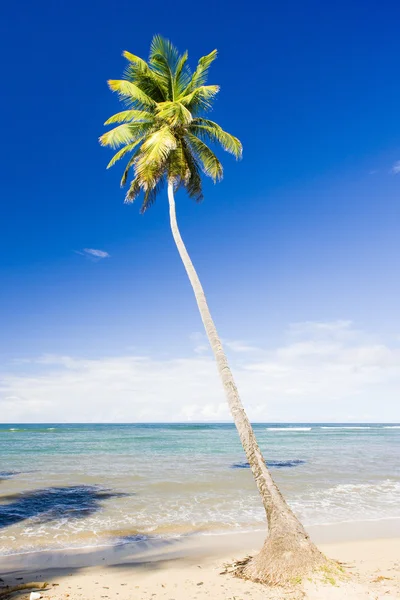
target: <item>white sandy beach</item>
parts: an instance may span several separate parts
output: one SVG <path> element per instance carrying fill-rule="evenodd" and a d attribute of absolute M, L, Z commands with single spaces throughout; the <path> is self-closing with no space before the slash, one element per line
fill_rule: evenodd
<path fill-rule="evenodd" d="M 221 536 L 200 536 L 154 547 L 142 546 L 125 553 L 120 559 L 107 548 L 98 549 L 94 552 L 45 553 L 8 557 L 3 566 L 14 566 L 14 570 L 3 577 L 6 584 L 12 585 L 33 580 L 50 582 L 48 588 L 42 592 L 43 598 L 49 600 L 92 600 L 101 598 L 105 600 L 162 599 L 168 600 L 211 599 L 237 600 L 296 597 L 314 600 L 342 600 L 381 599 L 389 600 L 400 597 L 400 536 L 395 538 L 367 539 L 320 544 L 321 549 L 330 557 L 344 563 L 348 581 L 327 580 L 316 583 L 303 582 L 302 588 L 290 596 L 277 589 L 272 591 L 264 586 L 239 579 L 228 573 L 222 574 L 226 564 L 257 551 L 263 538 L 261 534 L 237 534 Z M 28 592 L 20 592 L 20 597 L 28 597 Z M 326 537 L 326 532 L 320 531 L 318 537 Z"/>

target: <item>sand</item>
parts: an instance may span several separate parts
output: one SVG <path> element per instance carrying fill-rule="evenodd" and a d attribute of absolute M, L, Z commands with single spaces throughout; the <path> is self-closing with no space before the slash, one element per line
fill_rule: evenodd
<path fill-rule="evenodd" d="M 32 580 L 49 581 L 48 589 L 42 592 L 43 598 L 49 600 L 140 600 L 144 599 L 183 600 L 265 600 L 269 598 L 303 598 L 311 600 L 344 600 L 380 599 L 390 600 L 400 597 L 400 537 L 318 544 L 328 556 L 343 562 L 349 577 L 348 581 L 303 582 L 302 588 L 291 595 L 233 577 L 230 573 L 222 574 L 225 564 L 256 551 L 262 541 L 261 534 L 235 534 L 223 536 L 199 536 L 188 539 L 178 539 L 167 544 L 159 543 L 141 543 L 121 548 L 105 548 L 75 552 L 59 552 L 24 555 L 3 560 L 2 569 L 12 566 L 16 567 L 13 571 L 3 575 L 4 582 L 11 585 Z M 15 597 L 28 598 L 30 593 L 20 592 Z"/>

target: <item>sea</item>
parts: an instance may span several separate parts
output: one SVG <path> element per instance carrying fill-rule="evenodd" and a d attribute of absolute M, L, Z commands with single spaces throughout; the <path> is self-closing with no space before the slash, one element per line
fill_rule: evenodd
<path fill-rule="evenodd" d="M 265 514 L 253 479 L 233 424 L 14 424 L 0 425 L 0 554 L 20 554 L 46 550 L 84 548 L 195 534 L 207 535 L 265 529 Z M 400 519 L 400 424 L 256 423 L 253 428 L 272 474 L 291 507 L 306 526 Z"/>

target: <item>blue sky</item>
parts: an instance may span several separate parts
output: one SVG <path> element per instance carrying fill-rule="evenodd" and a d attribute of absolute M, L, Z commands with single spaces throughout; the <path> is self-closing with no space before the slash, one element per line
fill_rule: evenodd
<path fill-rule="evenodd" d="M 144 216 L 139 215 L 139 205 L 124 206 L 119 167 L 105 171 L 111 153 L 97 144 L 105 119 L 118 110 L 118 100 L 106 87 L 107 78 L 118 78 L 124 69 L 123 49 L 146 57 L 152 35 L 157 32 L 170 38 L 182 51 L 187 48 L 192 62 L 217 47 L 220 55 L 211 71 L 210 82 L 222 85 L 212 118 L 243 141 L 245 155 L 240 163 L 224 155 L 225 177 L 221 185 L 205 184 L 205 202 L 198 207 L 179 192 L 177 206 L 180 228 L 204 285 L 215 320 L 228 349 L 252 417 L 259 420 L 400 420 L 398 404 L 400 349 L 399 294 L 400 218 L 400 142 L 398 62 L 400 39 L 398 35 L 399 5 L 394 2 L 301 2 L 237 4 L 225 2 L 197 5 L 175 2 L 173 8 L 157 0 L 151 6 L 129 2 L 43 0 L 38 3 L 9 3 L 2 8 L 0 46 L 3 60 L 0 106 L 2 111 L 0 257 L 0 391 L 2 420 L 167 420 L 227 418 L 223 397 L 201 334 L 201 322 L 169 230 L 165 196 Z M 146 380 L 135 375 L 131 362 L 139 356 L 146 374 L 161 385 L 148 396 Z M 95 384 L 85 393 L 85 382 L 109 368 L 109 378 L 101 391 Z M 115 365 L 124 366 L 124 392 L 115 393 Z M 281 387 L 271 386 L 271 371 L 281 372 Z M 338 390 L 325 382 L 338 381 L 337 371 L 347 372 Z M 104 259 L 84 252 L 85 247 L 109 254 Z M 101 411 L 93 410 L 100 395 L 103 399 Z M 176 366 L 176 384 L 170 375 Z M 75 409 L 65 407 L 75 399 Z"/>

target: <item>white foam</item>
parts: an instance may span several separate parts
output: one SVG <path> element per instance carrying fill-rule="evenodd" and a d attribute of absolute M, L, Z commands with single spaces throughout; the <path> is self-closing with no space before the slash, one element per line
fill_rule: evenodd
<path fill-rule="evenodd" d="M 382 428 L 387 429 L 400 429 L 400 425 L 397 425 L 393 426 L 385 426 Z"/>
<path fill-rule="evenodd" d="M 270 427 L 266 429 L 270 431 L 309 431 L 313 428 L 309 427 L 275 427 Z"/>
<path fill-rule="evenodd" d="M 371 427 L 369 426 L 322 426 L 321 429 L 332 429 L 336 430 L 347 429 L 353 430 L 354 429 L 358 430 L 359 429 L 371 429 Z"/>

